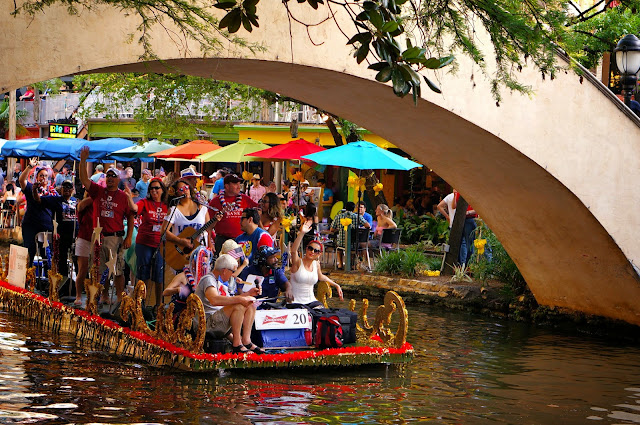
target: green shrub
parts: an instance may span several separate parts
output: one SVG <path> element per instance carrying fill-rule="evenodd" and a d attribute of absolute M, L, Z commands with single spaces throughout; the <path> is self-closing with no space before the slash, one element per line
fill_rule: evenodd
<path fill-rule="evenodd" d="M 485 254 L 479 257 L 474 253 L 470 262 L 469 267 L 475 279 L 483 281 L 490 279 L 494 279 L 504 283 L 507 287 L 506 290 L 516 295 L 522 294 L 528 290 L 526 282 L 517 267 L 493 232 L 486 226 L 486 225 L 482 224 L 478 227 L 477 234 L 481 234 L 482 238 L 487 239 L 487 244 L 490 248 L 492 252 L 490 262 Z"/>
<path fill-rule="evenodd" d="M 449 230 L 448 221 L 440 217 L 435 217 L 429 214 L 420 216 L 411 215 L 407 215 L 401 210 L 395 218 L 398 227 L 403 229 L 400 241 L 404 244 L 414 244 L 420 242 L 430 242 L 433 246 L 444 243 L 448 240 L 449 234 Z"/>
<path fill-rule="evenodd" d="M 440 263 L 437 258 L 429 257 L 414 247 L 411 247 L 406 250 L 383 252 L 376 264 L 375 268 L 375 272 L 412 277 L 422 270 L 440 270 Z"/>

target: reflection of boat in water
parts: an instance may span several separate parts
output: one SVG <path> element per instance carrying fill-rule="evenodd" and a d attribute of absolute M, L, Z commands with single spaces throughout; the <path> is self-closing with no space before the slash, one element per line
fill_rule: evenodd
<path fill-rule="evenodd" d="M 87 284 L 88 299 L 87 310 L 74 309 L 59 302 L 55 295 L 46 298 L 27 289 L 16 287 L 6 282 L 6 265 L 0 280 L 0 305 L 4 310 L 37 323 L 52 333 L 64 332 L 73 334 L 80 342 L 95 350 L 103 351 L 145 362 L 153 366 L 174 368 L 189 371 L 210 371 L 222 369 L 289 368 L 326 366 L 349 367 L 361 365 L 402 363 L 409 362 L 413 356 L 413 347 L 406 342 L 408 319 L 402 298 L 393 291 L 387 292 L 384 305 L 379 306 L 371 324 L 367 316 L 368 300 L 363 300 L 357 327 L 357 341 L 339 348 L 285 350 L 261 355 L 251 354 L 206 353 L 203 349 L 205 339 L 204 312 L 199 298 L 193 293 L 187 301 L 187 307 L 175 325 L 172 316 L 172 307 L 159 309 L 155 329 L 149 327 L 142 314 L 142 295 L 145 291 L 144 283 L 138 282 L 132 294 L 124 297 L 120 315 L 132 326 L 124 327 L 109 319 L 96 315 L 97 298 L 101 291 L 101 285 L 94 286 Z M 329 285 L 318 285 L 318 298 L 326 304 L 332 293 Z M 388 327 L 395 312 L 399 317 L 397 329 L 393 333 Z M 196 316 L 200 324 L 194 333 L 191 324 Z M 31 288 L 30 281 L 34 275 L 28 273 L 27 288 Z M 356 302 L 352 299 L 350 309 L 355 311 Z M 57 289 L 51 285 L 49 294 L 55 294 Z"/>

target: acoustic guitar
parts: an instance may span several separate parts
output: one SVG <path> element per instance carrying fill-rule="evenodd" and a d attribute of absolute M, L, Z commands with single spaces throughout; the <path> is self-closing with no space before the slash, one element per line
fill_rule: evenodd
<path fill-rule="evenodd" d="M 164 262 L 175 270 L 181 270 L 184 266 L 188 264 L 191 252 L 197 247 L 201 236 L 206 231 L 223 217 L 225 213 L 234 209 L 235 205 L 232 204 L 217 213 L 199 229 L 191 227 L 186 228 L 176 237 L 188 239 L 195 248 L 190 248 L 179 245 L 172 242 L 166 241 Z"/>

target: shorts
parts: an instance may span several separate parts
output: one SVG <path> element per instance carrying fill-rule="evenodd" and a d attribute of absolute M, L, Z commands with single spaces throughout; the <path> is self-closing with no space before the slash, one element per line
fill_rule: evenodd
<path fill-rule="evenodd" d="M 231 329 L 230 318 L 224 313 L 223 308 L 221 308 L 212 314 L 208 314 L 206 317 L 206 328 L 207 332 L 213 333 L 215 338 L 221 338 L 228 334 Z"/>
<path fill-rule="evenodd" d="M 75 255 L 79 257 L 89 257 L 93 254 L 92 252 L 91 245 L 91 241 L 86 240 L 81 238 L 77 238 L 76 242 L 75 251 Z"/>
<path fill-rule="evenodd" d="M 159 251 L 156 255 L 155 264 L 152 264 L 153 255 L 156 250 L 156 248 L 137 243 L 135 246 L 136 262 L 136 279 L 146 281 L 150 279 L 154 282 L 159 283 L 163 282 L 163 267 L 164 261 Z"/>
<path fill-rule="evenodd" d="M 119 236 L 104 236 L 100 252 L 100 261 L 99 272 L 101 277 L 107 267 L 106 263 L 110 258 L 113 255 L 116 259 L 114 276 L 119 276 L 123 275 L 124 264 L 124 260 L 123 237 Z"/>

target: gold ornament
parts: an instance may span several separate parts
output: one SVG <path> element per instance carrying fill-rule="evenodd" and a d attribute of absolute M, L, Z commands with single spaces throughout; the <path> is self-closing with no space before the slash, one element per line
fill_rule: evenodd
<path fill-rule="evenodd" d="M 156 333 L 149 328 L 143 315 L 142 308 L 142 302 L 146 295 L 146 285 L 141 279 L 137 283 L 131 296 L 123 293 L 121 312 L 120 310 L 121 316 L 124 321 L 130 321 L 132 330 L 140 332 L 154 337 Z"/>
<path fill-rule="evenodd" d="M 406 337 L 408 329 L 408 314 L 403 299 L 394 291 L 389 291 L 385 296 L 384 305 L 379 306 L 376 312 L 372 336 L 377 334 L 384 343 L 397 348 L 401 348 L 406 341 Z M 395 336 L 387 327 L 391 322 L 391 316 L 395 311 L 399 311 L 400 317 L 398 326 Z"/>
<path fill-rule="evenodd" d="M 59 286 L 62 280 L 63 276 L 59 273 L 58 273 L 53 266 L 48 272 L 49 282 L 49 300 L 52 302 L 60 302 L 59 295 Z"/>
<path fill-rule="evenodd" d="M 90 270 L 90 279 L 85 284 L 85 288 L 87 295 L 87 301 L 85 309 L 89 314 L 96 315 L 98 314 L 98 301 L 104 287 L 99 281 L 98 274 L 98 264 L 93 264 Z"/>
<path fill-rule="evenodd" d="M 202 353 L 204 341 L 206 333 L 206 317 L 204 311 L 203 305 L 199 297 L 195 294 L 192 294 L 187 298 L 186 307 L 181 314 L 176 332 L 178 339 L 185 349 L 197 353 Z M 189 332 L 191 330 L 194 316 L 196 318 L 198 325 L 195 338 L 192 338 Z"/>
<path fill-rule="evenodd" d="M 317 287 L 317 300 L 323 304 L 325 308 L 329 308 L 328 303 L 328 299 L 332 297 L 332 291 L 331 286 L 327 282 L 323 281 L 319 281 Z"/>
<path fill-rule="evenodd" d="M 381 183 L 377 183 L 373 188 L 375 196 L 377 196 L 383 189 L 383 184 Z"/>

